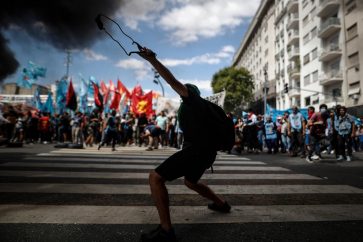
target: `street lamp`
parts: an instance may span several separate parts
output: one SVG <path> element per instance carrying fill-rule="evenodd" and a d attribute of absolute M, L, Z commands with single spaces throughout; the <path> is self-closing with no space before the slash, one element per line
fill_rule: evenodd
<path fill-rule="evenodd" d="M 162 94 L 163 98 L 165 96 L 164 92 L 164 88 L 159 78 L 160 78 L 160 74 L 154 69 L 152 69 L 154 73 L 154 78 L 153 82 L 156 84 L 160 85 L 160 86 L 162 90 Z"/>

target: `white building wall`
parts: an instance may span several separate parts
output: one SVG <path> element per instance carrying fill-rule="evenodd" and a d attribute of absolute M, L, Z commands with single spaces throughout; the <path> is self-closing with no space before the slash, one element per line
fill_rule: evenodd
<path fill-rule="evenodd" d="M 324 102 L 330 107 L 340 104 L 349 107 L 363 105 L 363 99 L 362 91 L 363 85 L 363 0 L 264 0 L 261 4 L 266 6 L 266 2 L 272 3 L 275 14 L 268 22 L 274 20 L 274 26 L 268 25 L 267 32 L 262 31 L 264 22 L 257 26 L 256 19 L 261 18 L 266 19 L 266 15 L 261 17 L 261 11 L 258 11 L 250 27 L 257 31 L 248 31 L 245 40 L 251 33 L 255 34 L 251 42 L 243 42 L 236 55 L 242 58 L 233 60 L 240 66 L 244 66 L 254 75 L 256 83 L 256 90 L 262 89 L 263 81 L 263 68 L 268 64 L 268 74 L 270 82 L 275 76 L 276 84 L 276 109 L 286 109 L 295 104 L 302 107 L 313 106 L 317 107 Z M 269 34 L 268 41 L 269 55 L 264 59 L 263 53 L 264 46 L 260 53 L 259 50 L 264 42 L 265 33 Z M 290 23 L 294 15 L 299 16 L 297 25 Z M 297 40 L 291 36 L 292 32 L 298 34 Z M 285 84 L 288 84 L 289 92 L 285 93 Z M 301 67 L 298 72 L 294 71 L 297 66 Z M 328 32 L 321 30 L 329 26 Z M 261 93 L 255 97 L 261 97 Z M 270 43 L 270 39 L 275 41 Z"/>

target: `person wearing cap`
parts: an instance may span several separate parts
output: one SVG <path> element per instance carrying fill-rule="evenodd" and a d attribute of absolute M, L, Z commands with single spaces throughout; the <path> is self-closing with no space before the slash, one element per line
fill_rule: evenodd
<path fill-rule="evenodd" d="M 149 241 L 176 241 L 175 233 L 171 223 L 168 192 L 165 183 L 167 181 L 172 181 L 180 177 L 184 177 L 184 184 L 202 196 L 212 201 L 212 203 L 208 204 L 208 208 L 212 210 L 225 213 L 230 212 L 231 207 L 222 197 L 214 193 L 209 186 L 199 181 L 205 170 L 211 167 L 216 157 L 216 151 L 212 131 L 214 127 L 208 127 L 208 120 L 204 120 L 208 113 L 206 103 L 200 96 L 200 91 L 195 85 L 189 84 L 183 84 L 177 80 L 174 76 L 156 57 L 155 53 L 146 48 L 142 48 L 139 55 L 150 63 L 170 86 L 175 91 L 181 96 L 182 102 L 178 111 L 178 121 L 184 135 L 184 141 L 182 149 L 167 159 L 149 174 L 149 182 L 151 190 L 151 194 L 157 208 L 160 221 L 160 225 L 154 230 L 147 233 L 142 233 L 140 241 L 144 242 Z"/>

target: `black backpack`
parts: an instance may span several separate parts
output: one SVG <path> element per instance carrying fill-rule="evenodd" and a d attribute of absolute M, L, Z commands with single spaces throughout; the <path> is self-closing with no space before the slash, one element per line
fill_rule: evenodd
<path fill-rule="evenodd" d="M 235 130 L 233 120 L 227 116 L 223 109 L 219 106 L 205 99 L 208 119 L 208 125 L 210 130 L 213 134 L 214 143 L 216 148 L 216 150 L 229 151 L 231 150 L 235 143 Z"/>

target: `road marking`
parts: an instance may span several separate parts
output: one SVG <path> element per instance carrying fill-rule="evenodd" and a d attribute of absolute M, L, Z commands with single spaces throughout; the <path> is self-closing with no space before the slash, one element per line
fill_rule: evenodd
<path fill-rule="evenodd" d="M 162 160 L 145 160 L 144 157 L 135 157 L 138 159 L 133 158 L 127 161 L 127 157 L 117 158 L 108 158 L 108 157 L 100 159 L 101 158 L 88 158 L 86 159 L 82 157 L 59 157 L 55 158 L 54 155 L 52 159 L 53 159 L 57 161 L 70 161 L 68 160 L 77 161 L 82 161 L 85 163 L 99 162 L 103 162 L 132 163 L 141 163 L 156 164 L 160 164 L 164 161 Z M 217 160 L 213 163 L 215 164 L 234 165 L 266 165 L 266 163 L 261 161 L 238 161 L 240 160 L 232 161 Z M 35 161 L 45 160 L 50 162 L 48 163 L 52 163 L 53 162 L 48 160 L 51 158 L 42 156 L 41 157 L 37 157 Z M 29 157 L 24 158 L 24 160 L 34 161 L 35 159 L 36 158 Z M 70 163 L 72 162 L 68 162 L 66 163 Z"/>
<path fill-rule="evenodd" d="M 4 170 L 0 170 L 0 177 L 8 176 L 25 177 L 38 177 L 73 178 L 96 178 L 119 179 L 148 179 L 150 173 L 133 173 L 111 172 L 73 172 L 51 171 L 22 171 Z M 309 175 L 303 174 L 219 174 L 213 173 L 215 174 L 204 174 L 202 179 L 207 179 L 211 180 L 216 179 L 233 179 L 241 179 L 245 180 L 248 179 L 255 180 L 259 179 L 263 180 L 278 179 L 283 180 L 287 179 L 300 180 L 322 180 L 321 178 Z"/>
<path fill-rule="evenodd" d="M 113 184 L 69 184 L 47 183 L 22 183 L 20 186 L 19 183 L 0 183 L 0 192 L 34 193 L 67 193 L 90 194 L 150 194 L 150 189 L 149 185 Z M 218 194 L 306 194 L 340 193 L 349 194 L 359 194 L 363 193 L 363 189 L 361 189 L 346 185 L 210 185 L 211 189 Z M 168 191 L 171 194 L 195 194 L 195 192 L 182 185 L 167 185 Z"/>
<path fill-rule="evenodd" d="M 171 206 L 170 210 L 173 223 L 178 224 L 215 223 L 236 223 L 259 222 L 270 222 L 335 221 L 350 221 L 363 219 L 363 205 L 283 205 L 261 206 L 233 206 L 231 213 L 225 214 L 217 213 L 209 210 L 204 206 Z M 46 223 L 69 224 L 158 224 L 159 220 L 157 214 L 156 208 L 152 206 L 77 206 L 33 205 L 0 205 L 0 223 Z"/>
<path fill-rule="evenodd" d="M 49 153 L 40 153 L 36 154 L 36 156 L 45 157 L 66 157 L 66 154 L 77 154 L 77 157 L 81 157 L 86 158 L 91 157 L 95 157 L 95 155 L 105 156 L 106 155 L 121 155 L 120 158 L 125 159 L 129 158 L 132 159 L 138 158 L 142 159 L 149 158 L 161 159 L 165 159 L 169 157 L 173 154 L 175 153 L 175 152 L 168 154 L 163 153 L 165 152 L 155 154 L 143 153 L 142 152 L 133 154 L 134 153 L 128 153 L 122 152 L 121 154 L 113 152 L 75 152 L 77 151 L 69 152 L 70 151 L 64 152 L 56 152 L 52 151 Z M 252 159 L 250 159 L 245 157 L 231 156 L 225 157 L 227 156 L 222 156 L 217 155 L 216 160 L 232 161 L 236 160 L 237 161 L 244 161 L 242 160 L 248 161 Z"/>
<path fill-rule="evenodd" d="M 67 163 L 53 162 L 49 163 L 33 162 L 8 162 L 0 165 L 0 167 L 41 167 L 64 168 L 90 168 L 123 169 L 155 169 L 157 165 L 147 165 L 117 164 L 114 165 L 110 164 L 77 164 Z M 223 171 L 223 170 L 244 171 L 291 171 L 288 169 L 280 167 L 258 166 L 221 166 L 213 165 L 214 170 Z"/>

